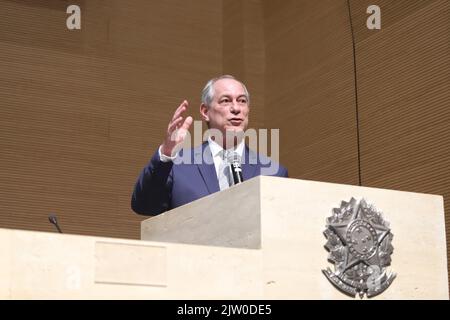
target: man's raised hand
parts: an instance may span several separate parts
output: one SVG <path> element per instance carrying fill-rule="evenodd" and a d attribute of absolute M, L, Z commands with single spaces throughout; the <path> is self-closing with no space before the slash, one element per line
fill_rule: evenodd
<path fill-rule="evenodd" d="M 162 154 L 170 157 L 174 156 L 174 152 L 177 146 L 183 143 L 186 137 L 186 135 L 194 119 L 189 115 L 185 120 L 182 115 L 187 109 L 189 105 L 188 101 L 184 100 L 181 104 L 176 110 L 168 126 L 167 131 L 166 138 L 161 146 L 161 150 Z"/>

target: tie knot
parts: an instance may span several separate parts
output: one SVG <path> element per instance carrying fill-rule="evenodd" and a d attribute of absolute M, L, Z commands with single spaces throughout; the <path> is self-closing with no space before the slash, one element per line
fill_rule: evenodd
<path fill-rule="evenodd" d="M 239 154 L 233 150 L 234 151 L 228 151 L 227 149 L 226 156 L 226 161 L 231 164 L 232 163 L 241 163 L 241 158 Z"/>
<path fill-rule="evenodd" d="M 232 153 L 232 151 L 228 150 L 222 150 L 220 151 L 220 155 L 223 161 L 224 160 L 228 160 L 230 156 Z"/>

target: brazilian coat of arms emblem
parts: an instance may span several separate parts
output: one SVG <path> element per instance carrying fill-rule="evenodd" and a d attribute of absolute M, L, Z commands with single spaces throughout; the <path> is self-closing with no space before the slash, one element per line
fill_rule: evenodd
<path fill-rule="evenodd" d="M 326 219 L 327 224 L 324 233 L 327 240 L 325 247 L 329 252 L 328 260 L 334 264 L 334 272 L 329 268 L 321 270 L 331 283 L 344 293 L 353 297 L 358 294 L 362 298 L 365 294 L 369 298 L 377 295 L 385 291 L 395 279 L 396 274 L 387 272 L 386 267 L 390 265 L 393 251 L 392 241 L 393 235 L 390 230 L 388 222 L 383 219 L 382 213 L 363 199 L 358 203 L 353 197 L 349 202 L 342 201 L 340 208 L 332 208 L 332 215 Z"/>

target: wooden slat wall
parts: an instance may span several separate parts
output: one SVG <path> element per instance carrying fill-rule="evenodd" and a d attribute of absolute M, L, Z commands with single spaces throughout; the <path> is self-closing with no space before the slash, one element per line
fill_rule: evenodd
<path fill-rule="evenodd" d="M 346 1 L 329 0 L 325 1 L 279 1 L 263 0 L 266 54 L 265 109 L 266 126 L 280 129 L 281 163 L 287 166 L 291 177 L 351 184 L 358 184 L 356 124 L 352 40 L 349 25 Z"/>
<path fill-rule="evenodd" d="M 352 0 L 350 4 L 352 21 L 354 25 L 360 134 L 362 185 L 368 186 L 444 195 L 447 232 L 450 235 L 450 170 L 450 147 L 449 8 L 450 2 L 443 0 L 414 1 L 404 0 Z M 352 184 L 358 184 L 356 125 L 356 112 L 352 46 L 347 1 L 278 1 L 262 0 L 265 16 L 266 73 L 265 124 L 269 127 L 279 126 L 282 133 L 282 162 L 288 166 L 292 177 Z M 382 30 L 368 30 L 366 26 L 367 7 L 373 4 L 380 5 L 382 13 Z"/>
<path fill-rule="evenodd" d="M 377 187 L 443 195 L 446 215 L 447 250 L 450 246 L 450 67 L 449 39 L 450 35 L 450 2 L 444 0 L 404 1 L 376 1 L 382 11 L 382 26 L 380 31 L 369 31 L 365 26 L 365 20 L 361 14 L 373 1 L 359 1 L 351 1 L 352 16 L 355 23 L 358 88 L 360 112 L 362 181 L 365 186 Z M 414 234 L 410 240 L 414 243 Z"/>
<path fill-rule="evenodd" d="M 223 2 L 223 69 L 225 74 L 232 74 L 244 82 L 251 95 L 251 109 L 249 126 L 253 128 L 264 128 L 264 82 L 265 60 L 263 18 L 263 14 L 261 4 L 259 0 L 228 0 Z"/>
<path fill-rule="evenodd" d="M 130 197 L 134 183 L 140 171 L 161 141 L 173 110 L 186 98 L 191 101 L 191 114 L 197 118 L 201 90 L 206 80 L 222 73 L 222 6 L 220 1 L 198 0 L 193 3 L 179 0 L 157 1 L 138 0 L 132 1 L 78 1 L 82 11 L 82 30 L 69 32 L 66 27 L 66 7 L 73 2 L 56 0 L 11 1 L 1 0 L 0 8 L 0 227 L 6 227 L 45 231 L 55 231 L 46 218 L 51 213 L 57 213 L 64 232 L 69 233 L 129 238 L 140 238 L 139 222 L 144 218 L 134 214 L 130 208 Z"/>

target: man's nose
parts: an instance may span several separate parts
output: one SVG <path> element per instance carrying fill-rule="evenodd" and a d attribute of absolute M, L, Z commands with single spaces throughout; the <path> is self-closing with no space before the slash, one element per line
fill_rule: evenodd
<path fill-rule="evenodd" d="M 237 101 L 235 101 L 231 104 L 231 108 L 230 111 L 234 114 L 239 114 L 241 111 L 241 107 Z"/>

